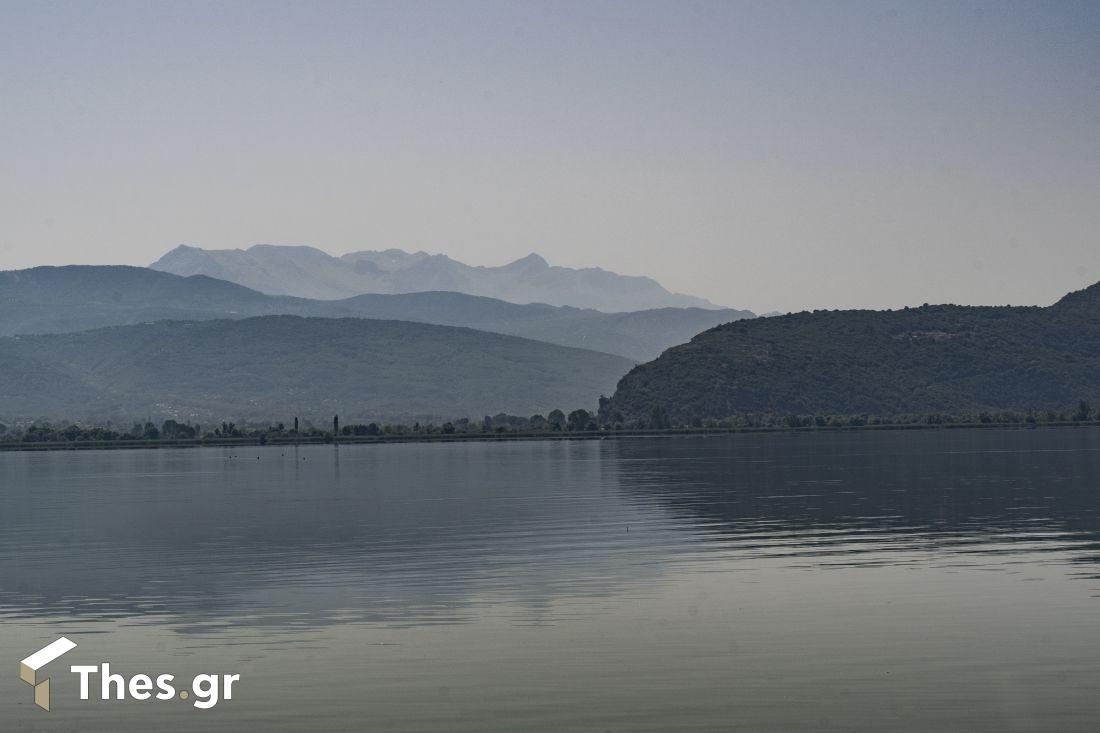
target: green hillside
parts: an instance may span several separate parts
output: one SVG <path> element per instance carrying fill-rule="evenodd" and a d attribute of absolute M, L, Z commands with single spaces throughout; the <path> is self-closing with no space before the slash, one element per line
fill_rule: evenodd
<path fill-rule="evenodd" d="M 608 392 L 633 363 L 621 357 L 474 330 L 397 321 L 272 316 L 238 320 L 172 322 L 116 327 L 72 334 L 0 338 L 0 418 L 108 419 L 249 420 L 287 419 L 295 414 L 328 421 L 336 413 L 348 419 L 447 418 L 503 413 L 524 415 L 593 406 L 599 394 Z"/>
<path fill-rule="evenodd" d="M 117 325 L 126 325 L 165 320 L 207 320 L 281 314 L 334 318 L 345 317 L 403 320 L 473 328 L 620 355 L 639 362 L 652 359 L 668 347 L 685 342 L 701 330 L 736 319 L 753 317 L 752 312 L 728 309 L 668 308 L 620 313 L 534 303 L 522 305 L 486 297 L 444 291 L 362 295 L 336 301 L 267 295 L 233 283 L 201 275 L 186 277 L 144 268 L 117 266 L 67 266 L 0 272 L 0 336 L 20 334 L 65 333 Z"/>
<path fill-rule="evenodd" d="M 628 373 L 620 382 L 606 415 L 613 412 L 626 421 L 648 420 L 664 414 L 677 423 L 702 418 L 722 419 L 751 413 L 814 415 L 859 414 L 890 415 L 989 410 L 1064 409 L 1086 399 L 1100 402 L 1100 285 L 1069 295 L 1051 307 L 974 307 L 943 305 L 888 311 L 820 311 L 736 322 L 713 328 Z"/>

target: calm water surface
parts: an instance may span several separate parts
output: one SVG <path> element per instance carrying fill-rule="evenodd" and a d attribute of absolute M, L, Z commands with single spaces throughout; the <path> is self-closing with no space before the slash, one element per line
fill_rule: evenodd
<path fill-rule="evenodd" d="M 1100 430 L 1053 430 L 756 435 L 683 439 L 0 454 L 0 661 L 0 730 L 206 731 L 871 730 L 1096 730 L 1100 724 Z M 171 672 L 182 680 L 201 672 L 240 673 L 233 699 L 204 712 L 185 702 L 80 702 L 69 665 L 104 661 L 126 674 Z M 17 673 L 18 660 L 63 634 L 80 646 L 51 670 L 53 711 L 39 711 Z"/>

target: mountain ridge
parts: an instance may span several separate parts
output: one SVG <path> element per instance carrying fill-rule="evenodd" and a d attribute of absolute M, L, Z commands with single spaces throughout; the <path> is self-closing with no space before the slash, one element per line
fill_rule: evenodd
<path fill-rule="evenodd" d="M 0 335 L 66 332 L 163 320 L 205 320 L 281 314 L 326 317 L 351 317 L 393 319 L 472 328 L 616 354 L 641 362 L 652 358 L 669 346 L 686 341 L 701 330 L 724 321 L 753 316 L 749 311 L 674 308 L 610 314 L 594 310 L 543 304 L 521 305 L 491 298 L 451 292 L 362 295 L 340 300 L 315 300 L 267 295 L 237 284 L 200 275 L 185 277 L 145 268 L 77 265 L 0 272 Z"/>
<path fill-rule="evenodd" d="M 276 315 L 234 320 L 174 321 L 111 327 L 75 333 L 0 338 L 0 411 L 3 419 L 138 420 L 151 417 L 185 420 L 290 420 L 295 414 L 329 421 L 334 413 L 353 420 L 478 418 L 499 412 L 524 415 L 593 406 L 599 393 L 608 393 L 631 362 L 619 356 L 471 329 L 403 321 Z"/>
<path fill-rule="evenodd" d="M 491 297 L 520 304 L 537 302 L 592 308 L 608 312 L 622 312 L 664 307 L 719 308 L 705 298 L 669 292 L 651 277 L 622 275 L 598 267 L 572 268 L 551 265 L 536 252 L 501 266 L 471 266 L 443 254 L 411 253 L 396 249 L 355 251 L 336 257 L 314 247 L 258 244 L 245 249 L 210 250 L 179 244 L 149 266 L 154 269 L 184 276 L 202 274 L 240 284 L 267 294 L 326 299 L 335 299 L 370 293 L 402 293 L 441 290 Z"/>

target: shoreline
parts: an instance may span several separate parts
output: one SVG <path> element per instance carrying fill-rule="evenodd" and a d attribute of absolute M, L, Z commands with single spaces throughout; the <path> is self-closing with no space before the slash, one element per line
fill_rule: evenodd
<path fill-rule="evenodd" d="M 347 445 L 407 443 L 502 442 L 552 440 L 593 440 L 639 438 L 666 438 L 746 434 L 827 433 L 869 431 L 905 431 L 1014 429 L 1019 430 L 1050 429 L 1080 429 L 1100 426 L 1100 420 L 1038 423 L 970 423 L 836 426 L 647 429 L 606 431 L 479 433 L 426 434 L 421 433 L 369 436 L 307 436 L 128 440 L 102 441 L 0 442 L 0 452 L 40 452 L 44 451 L 235 447 L 240 446 Z"/>

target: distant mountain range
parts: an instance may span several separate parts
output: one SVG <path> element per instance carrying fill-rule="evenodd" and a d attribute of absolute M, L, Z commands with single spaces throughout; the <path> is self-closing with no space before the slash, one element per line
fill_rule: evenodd
<path fill-rule="evenodd" d="M 233 283 L 202 276 L 183 277 L 145 268 L 118 266 L 67 266 L 0 272 L 0 336 L 19 334 L 61 333 L 163 320 L 205 320 L 281 314 L 326 317 L 380 318 L 467 327 L 615 354 L 637 361 L 651 360 L 668 347 L 687 341 L 695 334 L 720 323 L 754 316 L 750 311 L 673 308 L 610 314 L 593 310 L 535 304 L 521 305 L 494 299 L 451 292 L 426 292 L 395 295 L 371 294 L 333 301 L 267 295 Z"/>
<path fill-rule="evenodd" d="M 722 418 L 753 413 L 815 415 L 960 413 L 987 410 L 1037 410 L 1073 408 L 1081 399 L 1100 404 L 1100 288 L 1100 284 L 1067 296 L 1051 307 L 977 307 L 941 305 L 890 311 L 815 311 L 735 322 L 713 328 L 628 373 L 620 382 L 610 407 L 627 420 L 649 419 L 657 408 L 679 424 L 697 418 Z"/>
<path fill-rule="evenodd" d="M 117 327 L 67 334 L 0 338 L 0 419 L 38 418 L 118 421 L 171 418 L 204 422 L 227 420 L 292 420 L 295 414 L 325 424 L 337 413 L 345 420 L 478 418 L 501 411 L 521 415 L 593 406 L 600 393 L 609 393 L 632 362 L 617 356 L 469 329 L 399 321 L 272 316 L 237 320 L 171 322 Z"/>
<path fill-rule="evenodd" d="M 448 291 L 489 297 L 520 304 L 539 303 L 620 312 L 672 307 L 717 308 L 704 298 L 671 293 L 651 278 L 619 275 L 599 268 L 576 269 L 551 265 L 535 253 L 500 267 L 469 266 L 443 255 L 431 255 L 424 252 L 409 253 L 398 249 L 354 252 L 336 258 L 314 247 L 257 245 L 245 250 L 208 250 L 180 245 L 152 264 L 150 268 L 183 276 L 202 275 L 233 282 L 270 295 L 285 295 L 318 299 L 339 299 L 367 293 L 393 294 L 432 291 Z"/>

